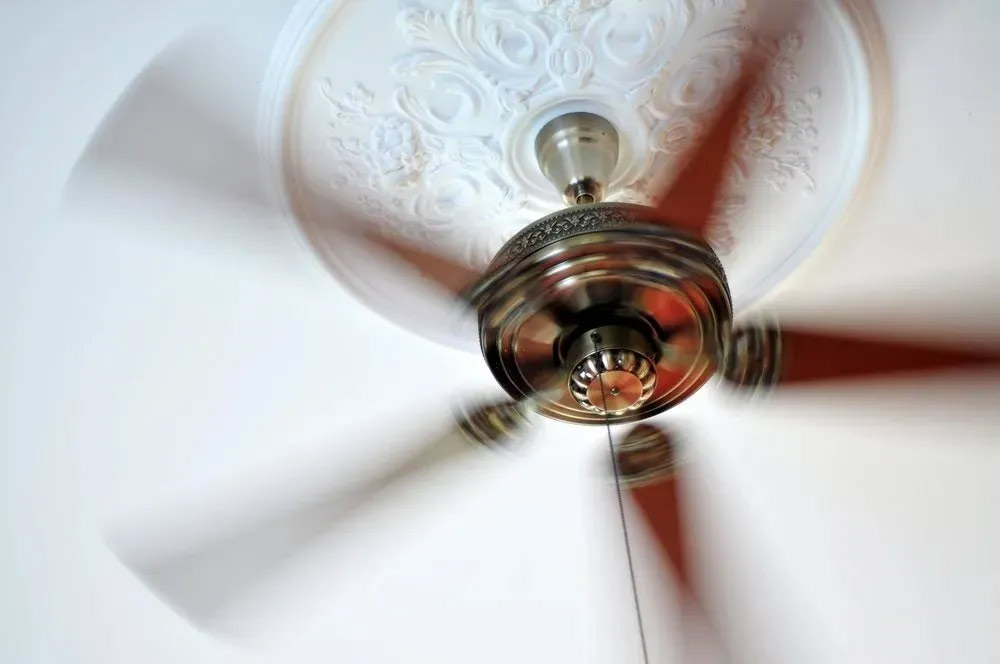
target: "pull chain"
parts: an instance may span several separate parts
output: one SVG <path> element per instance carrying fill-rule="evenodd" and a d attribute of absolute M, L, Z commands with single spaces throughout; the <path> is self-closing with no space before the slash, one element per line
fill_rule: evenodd
<path fill-rule="evenodd" d="M 639 599 L 625 511 L 618 464 L 611 433 L 603 375 L 599 374 L 602 404 L 604 411 L 609 450 L 613 467 L 616 491 L 624 542 L 633 597 L 644 664 L 649 664 L 649 659 L 646 640 Z M 591 336 L 596 351 L 600 351 L 601 336 L 595 332 Z"/>

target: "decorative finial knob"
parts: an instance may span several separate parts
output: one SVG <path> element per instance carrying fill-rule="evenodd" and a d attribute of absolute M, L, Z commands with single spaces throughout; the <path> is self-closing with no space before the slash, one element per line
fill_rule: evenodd
<path fill-rule="evenodd" d="M 569 386 L 570 392 L 580 405 L 594 413 L 619 415 L 638 408 L 649 399 L 655 390 L 657 378 L 649 343 L 638 333 L 630 329 L 611 326 L 592 331 L 578 341 L 571 355 L 579 358 L 570 371 Z"/>

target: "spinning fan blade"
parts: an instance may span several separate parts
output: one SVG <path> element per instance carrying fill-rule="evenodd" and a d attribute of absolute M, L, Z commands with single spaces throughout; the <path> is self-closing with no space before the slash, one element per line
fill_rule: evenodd
<path fill-rule="evenodd" d="M 661 218 L 668 220 L 671 225 L 704 240 L 707 236 L 710 218 L 724 184 L 731 157 L 737 126 L 747 107 L 750 94 L 772 64 L 772 59 L 757 46 L 752 46 L 741 64 L 739 75 L 722 97 L 722 102 L 709 129 L 687 157 L 679 172 L 656 200 L 655 206 Z M 758 14 L 749 19 L 753 26 L 747 28 L 748 32 L 777 35 L 790 33 L 801 21 L 805 10 L 799 3 L 773 2 L 757 8 Z"/>
<path fill-rule="evenodd" d="M 526 411 L 518 404 L 508 401 L 463 409 L 461 422 L 440 436 L 426 441 L 407 457 L 396 461 L 362 482 L 346 487 L 303 487 L 298 479 L 270 480 L 267 487 L 259 487 L 234 509 L 216 509 L 200 504 L 194 516 L 182 519 L 183 523 L 160 522 L 126 530 L 125 534 L 108 538 L 120 559 L 167 604 L 200 628 L 213 631 L 220 615 L 254 592 L 325 537 L 335 533 L 339 525 L 395 491 L 425 475 L 451 468 L 469 456 L 482 452 L 481 446 L 511 448 L 527 431 Z M 213 523 L 204 524 L 204 514 L 211 514 Z"/>
<path fill-rule="evenodd" d="M 683 590 L 689 591 L 690 587 L 683 534 L 683 527 L 677 478 L 676 454 L 672 440 L 661 428 L 648 424 L 638 424 L 615 447 L 618 474 L 632 499 L 642 512 L 664 550 Z"/>
<path fill-rule="evenodd" d="M 232 67 L 234 57 L 244 55 L 239 35 L 193 35 L 169 46 L 135 78 L 103 120 L 73 170 L 63 202 L 69 213 L 124 227 L 129 233 L 154 234 L 158 241 L 178 242 L 185 250 L 207 244 L 206 253 L 216 256 L 225 251 L 243 257 L 267 257 L 289 243 L 298 248 L 298 237 L 289 233 L 288 212 L 269 191 L 261 166 L 264 157 L 256 139 L 256 110 L 232 99 L 256 99 L 259 73 Z M 388 255 L 396 265 L 401 260 L 448 294 L 457 296 L 479 276 L 476 272 L 458 262 L 403 238 L 385 235 L 324 191 L 310 191 L 310 198 L 322 208 L 316 212 L 330 217 L 333 229 Z"/>
<path fill-rule="evenodd" d="M 759 325 L 735 329 L 731 351 L 722 374 L 730 381 L 743 387 L 770 384 L 787 385 L 849 379 L 864 379 L 931 371 L 941 371 L 953 369 L 987 369 L 1000 367 L 1000 353 L 996 349 L 957 347 L 923 344 L 900 340 L 881 339 L 804 329 Z"/>
<path fill-rule="evenodd" d="M 709 629 L 715 647 L 725 647 L 717 631 L 713 628 L 693 581 L 690 557 L 689 525 L 686 520 L 683 489 L 675 446 L 669 434 L 661 428 L 648 424 L 638 424 L 615 447 L 617 471 L 626 494 L 641 514 L 659 544 L 674 575 L 679 592 L 683 621 L 696 620 Z M 694 634 L 686 632 L 682 658 L 687 662 L 693 651 L 701 651 L 701 644 L 694 643 Z"/>
<path fill-rule="evenodd" d="M 709 223 L 716 201 L 723 186 L 726 170 L 730 162 L 734 134 L 738 121 L 746 106 L 749 93 L 758 79 L 763 69 L 762 61 L 755 59 L 746 65 L 712 127 L 702 140 L 677 176 L 659 199 L 656 207 L 660 217 L 669 220 L 671 226 L 685 231 L 701 239 L 706 237 Z"/>
<path fill-rule="evenodd" d="M 826 334 L 813 331 L 782 329 L 781 334 L 782 352 L 780 381 L 784 384 L 833 379 L 873 376 L 905 372 L 996 366 L 1000 365 L 1000 354 L 963 349 L 917 345 L 910 343 Z"/>
<path fill-rule="evenodd" d="M 461 299 L 480 277 L 480 273 L 441 254 L 433 252 L 398 237 L 386 234 L 371 228 L 360 231 L 360 236 L 373 246 L 404 261 L 408 265 L 413 268 L 424 278 L 457 299 Z"/>

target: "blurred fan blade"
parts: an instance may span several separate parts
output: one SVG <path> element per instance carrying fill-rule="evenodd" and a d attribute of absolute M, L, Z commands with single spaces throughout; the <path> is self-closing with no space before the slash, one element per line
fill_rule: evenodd
<path fill-rule="evenodd" d="M 706 636 L 705 627 L 713 643 L 708 645 L 729 654 L 722 639 L 709 618 L 692 578 L 690 526 L 686 519 L 681 465 L 677 459 L 675 445 L 669 434 L 661 428 L 650 424 L 639 424 L 632 428 L 626 436 L 615 446 L 617 471 L 625 494 L 642 515 L 661 548 L 675 576 L 685 627 L 690 628 L 688 621 L 697 621 L 701 629 L 697 631 L 702 637 Z M 696 642 L 695 632 L 685 629 L 682 661 L 691 661 L 693 653 L 702 651 L 706 644 Z"/>
<path fill-rule="evenodd" d="M 953 348 L 882 339 L 865 338 L 858 336 L 842 335 L 810 330 L 780 328 L 781 350 L 779 384 L 788 384 L 852 378 L 862 378 L 911 372 L 965 368 L 987 368 L 1000 366 L 1000 353 L 983 349 Z"/>
<path fill-rule="evenodd" d="M 727 170 L 730 166 L 736 129 L 746 110 L 750 94 L 773 63 L 773 58 L 754 45 L 750 47 L 741 64 L 738 77 L 722 95 L 722 102 L 709 129 L 687 156 L 682 168 L 656 200 L 654 205 L 660 217 L 671 225 L 704 240 L 707 236 L 709 223 L 720 192 L 724 188 Z M 805 9 L 797 2 L 774 2 L 756 8 L 757 14 L 747 19 L 753 26 L 745 26 L 747 33 L 783 35 L 792 31 L 802 20 Z"/>
<path fill-rule="evenodd" d="M 79 197 L 91 198 L 90 205 L 102 205 L 106 215 L 133 231 L 156 231 L 172 236 L 197 239 L 238 240 L 241 234 L 262 242 L 278 232 L 281 225 L 272 222 L 279 211 L 267 195 L 260 168 L 262 159 L 255 140 L 256 110 L 242 100 L 257 98 L 260 86 L 259 73 L 252 63 L 263 55 L 245 37 L 222 29 L 191 34 L 169 45 L 139 73 L 106 114 L 73 169 L 67 189 L 71 207 Z M 212 211 L 212 222 L 205 224 L 206 215 L 197 213 L 204 209 Z M 113 214 L 121 208 L 125 214 Z"/>
<path fill-rule="evenodd" d="M 669 221 L 671 226 L 685 231 L 701 239 L 706 237 L 709 223 L 717 198 L 723 186 L 727 168 L 729 164 L 736 125 L 747 104 L 749 92 L 758 79 L 762 67 L 755 61 L 745 67 L 713 125 L 655 206 L 660 217 Z"/>
<path fill-rule="evenodd" d="M 234 80 L 231 59 L 242 51 L 221 49 L 212 39 L 195 36 L 172 44 L 136 77 L 104 118 L 73 170 L 64 201 L 68 214 L 80 214 L 103 223 L 119 223 L 128 233 L 155 234 L 157 242 L 178 242 L 185 248 L 205 246 L 213 257 L 228 251 L 244 256 L 268 256 L 282 246 L 300 247 L 287 219 L 292 214 L 268 188 L 274 178 L 263 173 L 264 154 L 254 137 L 257 130 L 255 110 L 233 105 L 229 97 L 254 98 L 247 91 L 238 96 L 233 90 L 258 86 L 257 73 Z M 457 296 L 476 280 L 478 273 L 458 262 L 408 240 L 378 232 L 370 221 L 346 209 L 326 191 L 311 191 L 310 199 L 318 203 L 336 229 L 386 253 L 396 266 L 400 259 L 445 292 Z"/>
<path fill-rule="evenodd" d="M 483 453 L 482 447 L 512 447 L 526 432 L 526 411 L 519 405 L 509 401 L 463 409 L 461 422 L 440 436 L 427 440 L 404 458 L 390 460 L 380 472 L 349 486 L 330 487 L 327 483 L 304 488 L 301 481 L 285 477 L 269 481 L 235 506 L 199 505 L 194 516 L 183 519 L 184 523 L 145 522 L 110 537 L 108 542 L 119 557 L 161 599 L 201 629 L 212 630 L 218 616 L 254 592 L 324 538 L 332 534 L 351 517 L 371 518 L 367 511 L 407 485 L 461 464 L 468 456 Z M 211 524 L 203 522 L 207 513 Z"/>
<path fill-rule="evenodd" d="M 639 507 L 663 548 L 680 584 L 685 591 L 689 590 L 688 568 L 684 546 L 682 519 L 678 489 L 676 461 L 673 442 L 661 428 L 646 423 L 635 426 L 622 441 L 616 445 L 616 458 L 619 475 L 630 496 Z"/>
<path fill-rule="evenodd" d="M 471 268 L 438 253 L 432 252 L 400 237 L 383 233 L 372 228 L 366 228 L 360 233 L 362 237 L 372 245 L 391 255 L 403 260 L 406 264 L 415 269 L 420 275 L 433 284 L 459 299 L 479 280 L 481 274 Z"/>

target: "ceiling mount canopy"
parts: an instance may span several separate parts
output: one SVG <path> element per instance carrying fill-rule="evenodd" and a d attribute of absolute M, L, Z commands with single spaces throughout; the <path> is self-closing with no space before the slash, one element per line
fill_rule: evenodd
<path fill-rule="evenodd" d="M 562 195 L 566 205 L 575 205 L 600 202 L 604 199 L 611 176 L 619 158 L 618 134 L 614 127 L 607 119 L 592 113 L 575 112 L 561 115 L 551 120 L 542 127 L 535 140 L 535 150 L 541 171 Z"/>

